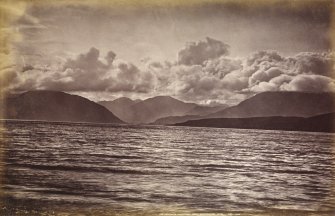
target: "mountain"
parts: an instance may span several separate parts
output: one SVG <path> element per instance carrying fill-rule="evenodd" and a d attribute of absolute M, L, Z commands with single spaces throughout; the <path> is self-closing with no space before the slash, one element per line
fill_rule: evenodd
<path fill-rule="evenodd" d="M 143 123 L 146 124 L 151 123 L 160 118 L 171 116 L 179 116 L 183 115 L 198 105 L 191 103 L 186 103 L 169 96 L 156 96 L 158 97 L 149 98 L 143 101 L 139 100 L 134 101 L 130 99 L 125 97 L 117 99 L 113 101 L 103 101 L 99 103 L 117 115 L 121 119 L 126 122 L 131 123 L 139 124 Z"/>
<path fill-rule="evenodd" d="M 203 106 L 197 105 L 199 106 L 196 106 L 186 113 L 186 115 L 191 115 L 200 116 L 209 115 L 209 114 L 217 112 L 222 110 L 228 107 L 227 105 L 213 106 Z"/>
<path fill-rule="evenodd" d="M 187 112 L 191 110 L 198 105 L 191 103 L 185 103 L 174 98 L 169 96 L 156 96 L 158 97 L 149 98 L 143 101 L 139 100 L 134 101 L 130 99 L 125 97 L 117 99 L 113 101 L 102 101 L 98 103 L 104 106 L 111 111 L 121 119 L 126 122 L 131 123 L 139 124 L 143 123 L 146 124 L 154 122 L 157 119 L 167 117 L 173 115 L 183 115 Z"/>
<path fill-rule="evenodd" d="M 5 110 L 4 118 L 9 119 L 18 119 L 35 120 L 58 121 L 85 122 L 114 123 L 124 123 L 122 121 L 104 107 L 85 98 L 75 95 L 68 94 L 63 92 L 39 90 L 41 91 L 29 91 L 21 94 L 13 95 L 9 95 L 6 99 L 5 107 L 1 108 Z"/>
<path fill-rule="evenodd" d="M 228 128 L 251 129 L 279 130 L 298 131 L 324 132 L 335 132 L 335 126 L 334 128 L 335 118 L 335 113 L 328 113 L 307 118 L 301 117 L 283 117 L 279 116 L 269 117 L 238 118 L 216 118 L 196 120 L 188 121 L 183 123 L 175 124 L 178 126 L 207 127 Z"/>
<path fill-rule="evenodd" d="M 158 96 L 156 97 L 150 98 L 135 104 L 131 106 L 132 112 L 132 123 L 151 123 L 155 121 L 160 118 L 171 116 L 181 116 L 183 115 L 192 109 L 197 105 L 193 103 L 186 103 L 169 96 Z"/>
<path fill-rule="evenodd" d="M 156 121 L 151 124 L 162 125 L 171 125 L 184 122 L 191 120 L 201 119 L 202 117 L 198 115 L 186 115 L 182 116 L 170 116 L 157 119 Z"/>
<path fill-rule="evenodd" d="M 132 122 L 133 115 L 132 106 L 133 105 L 137 103 L 141 102 L 141 100 L 132 100 L 126 97 L 122 97 L 112 101 L 103 101 L 97 102 L 101 105 L 105 107 L 114 114 L 118 117 L 123 121 L 128 122 Z"/>
<path fill-rule="evenodd" d="M 125 97 L 119 98 L 113 101 L 102 101 L 98 103 L 104 106 L 112 112 L 122 120 L 129 123 L 134 123 L 138 124 L 141 123 L 168 124 L 172 124 L 187 121 L 185 120 L 196 119 L 190 117 L 197 117 L 202 115 L 206 115 L 223 109 L 225 107 L 224 105 L 215 107 L 203 106 L 198 105 L 193 103 L 186 103 L 169 96 L 159 96 L 151 98 L 142 101 L 140 100 L 132 100 Z"/>
<path fill-rule="evenodd" d="M 221 111 L 205 116 L 203 118 L 241 118 L 256 117 L 279 116 L 288 116 L 307 117 L 316 115 L 320 114 L 329 113 L 334 111 L 334 94 L 330 93 L 317 93 L 295 92 L 263 92 L 265 93 L 260 93 L 242 102 L 235 106 L 229 107 Z"/>
<path fill-rule="evenodd" d="M 217 112 L 218 110 L 222 110 L 226 107 L 228 107 L 225 105 L 213 107 L 205 106 L 203 106 L 198 105 L 194 107 L 184 115 L 182 116 L 170 116 L 157 119 L 153 124 L 162 125 L 170 125 L 178 123 L 181 123 L 186 121 L 199 119 L 204 118 L 202 117 L 211 113 Z"/>

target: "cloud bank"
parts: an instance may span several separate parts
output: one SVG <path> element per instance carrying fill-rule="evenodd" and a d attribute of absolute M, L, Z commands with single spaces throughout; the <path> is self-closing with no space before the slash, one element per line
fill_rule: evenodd
<path fill-rule="evenodd" d="M 99 50 L 93 47 L 86 53 L 78 55 L 75 59 L 67 59 L 61 67 L 57 66 L 33 66 L 25 66 L 23 69 L 24 73 L 18 73 L 12 85 L 12 90 L 19 91 L 38 89 L 44 89 L 70 92 L 74 91 L 93 92 L 117 92 L 121 91 L 130 92 L 148 92 L 152 87 L 152 76 L 148 73 L 140 71 L 134 64 L 120 60 L 114 60 L 117 55 L 110 50 L 102 61 L 100 58 L 100 54 Z"/>
<path fill-rule="evenodd" d="M 251 54 L 245 58 L 233 58 L 229 56 L 229 46 L 221 41 L 207 37 L 205 40 L 186 44 L 178 53 L 178 58 L 176 62 L 160 62 L 149 60 L 144 61 L 142 65 L 137 66 L 129 62 L 119 59 L 113 51 L 109 51 L 105 56 L 101 56 L 99 50 L 93 47 L 88 51 L 73 58 L 68 58 L 60 65 L 50 65 L 46 66 L 36 65 L 26 65 L 19 70 L 8 70 L 13 80 L 8 88 L 11 91 L 23 91 L 35 89 L 43 89 L 73 92 L 98 93 L 104 92 L 112 95 L 130 93 L 136 97 L 140 95 L 171 95 L 183 100 L 201 103 L 225 103 L 232 104 L 244 99 L 253 93 L 267 91 L 298 91 L 321 92 L 334 92 L 335 84 L 333 77 L 333 55 L 329 53 L 304 52 L 290 57 L 284 56 L 275 51 L 259 51 Z"/>

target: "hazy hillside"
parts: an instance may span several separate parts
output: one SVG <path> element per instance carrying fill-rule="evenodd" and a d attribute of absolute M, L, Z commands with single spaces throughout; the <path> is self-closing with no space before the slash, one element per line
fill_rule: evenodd
<path fill-rule="evenodd" d="M 330 93 L 315 93 L 293 92 L 263 92 L 265 93 L 260 93 L 242 102 L 235 106 L 230 107 L 218 112 L 206 116 L 203 118 L 226 118 L 255 117 L 278 116 L 292 116 L 305 117 L 312 116 L 320 114 L 329 113 L 334 111 L 334 95 Z"/>
<path fill-rule="evenodd" d="M 223 110 L 226 106 L 225 105 L 213 107 L 202 106 L 198 105 L 193 108 L 184 115 L 182 116 L 170 116 L 157 119 L 153 124 L 166 125 L 181 123 L 190 120 L 201 119 L 205 115 L 216 112 L 219 110 Z"/>
<path fill-rule="evenodd" d="M 112 101 L 105 101 L 97 102 L 101 105 L 105 107 L 114 114 L 122 120 L 126 122 L 132 122 L 133 120 L 133 116 L 132 105 L 136 104 L 137 103 L 142 101 L 140 100 L 132 100 L 126 97 L 122 97 Z"/>
<path fill-rule="evenodd" d="M 153 124 L 162 125 L 171 125 L 173 124 L 185 122 L 191 120 L 200 119 L 203 117 L 196 115 L 187 115 L 183 116 L 171 116 L 158 119 L 154 122 L 153 123 Z"/>
<path fill-rule="evenodd" d="M 102 101 L 98 103 L 104 106 L 125 122 L 138 124 L 143 123 L 147 124 L 151 123 L 160 118 L 171 116 L 180 116 L 184 115 L 189 111 L 198 106 L 198 105 L 191 103 L 186 103 L 173 98 L 169 96 L 156 96 L 158 97 L 149 98 L 143 101 L 139 100 L 132 100 L 128 98 L 123 97 L 112 101 Z"/>
<path fill-rule="evenodd" d="M 20 119 L 58 121 L 87 122 L 116 123 L 123 123 L 122 121 L 104 107 L 83 97 L 68 94 L 63 92 L 51 91 L 30 91 L 16 95 L 11 95 L 7 97 L 6 103 L 2 105 L 5 112 L 5 118 L 10 119 Z"/>
<path fill-rule="evenodd" d="M 196 106 L 185 114 L 188 115 L 192 115 L 201 116 L 206 115 L 220 111 L 228 107 L 227 105 L 213 106 L 204 106 L 198 105 L 200 106 Z"/>
<path fill-rule="evenodd" d="M 189 118 L 192 117 L 196 117 L 206 115 L 224 109 L 226 106 L 223 105 L 214 107 L 206 106 L 202 106 L 192 103 L 186 103 L 171 97 L 167 96 L 159 96 L 151 98 L 144 100 L 132 100 L 128 98 L 124 97 L 119 98 L 113 101 L 102 101 L 97 103 L 104 106 L 122 120 L 129 123 L 143 123 L 166 124 L 172 124 L 196 118 Z"/>
<path fill-rule="evenodd" d="M 191 103 L 185 103 L 169 96 L 159 96 L 150 98 L 135 104 L 132 107 L 132 119 L 133 119 L 132 123 L 151 123 L 160 118 L 171 116 L 181 116 L 183 115 L 198 105 Z"/>

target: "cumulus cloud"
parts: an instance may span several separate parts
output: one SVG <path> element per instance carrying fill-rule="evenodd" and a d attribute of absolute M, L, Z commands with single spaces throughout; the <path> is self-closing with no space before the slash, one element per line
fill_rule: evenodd
<path fill-rule="evenodd" d="M 229 51 L 228 52 L 229 47 L 228 45 L 220 41 L 207 37 L 205 41 L 193 42 L 186 44 L 186 45 L 183 49 L 179 51 L 178 56 L 178 60 L 179 64 L 190 65 L 201 65 L 204 61 L 222 56 L 223 55 L 227 55 Z"/>
<path fill-rule="evenodd" d="M 221 56 L 203 61 L 202 64 L 163 64 L 156 62 L 150 64 L 150 70 L 163 80 L 165 90 L 170 90 L 168 94 L 173 94 L 182 99 L 198 101 L 206 101 L 210 100 L 215 101 L 220 100 L 224 102 L 228 101 L 232 102 L 242 98 L 241 96 L 234 98 L 234 96 L 241 94 L 254 93 L 266 91 L 309 91 L 313 92 L 334 91 L 333 79 L 331 78 L 333 62 L 331 54 L 327 53 L 300 53 L 291 57 L 286 57 L 281 55 L 275 51 L 261 51 L 250 54 L 250 56 L 244 59 L 231 58 L 227 56 Z"/>
<path fill-rule="evenodd" d="M 271 80 L 273 78 L 277 77 L 282 74 L 283 74 L 283 72 L 280 68 L 276 67 L 272 67 L 266 70 L 258 70 L 250 76 L 249 81 L 249 85 L 251 85 L 252 86 L 261 82 L 267 82 Z"/>
<path fill-rule="evenodd" d="M 281 90 L 294 91 L 315 92 L 327 92 L 334 91 L 335 89 L 335 84 L 334 80 L 328 77 L 319 75 L 309 75 L 304 74 L 294 77 L 289 83 L 285 83 L 285 84 L 281 86 Z"/>
<path fill-rule="evenodd" d="M 35 89 L 43 89 L 65 91 L 88 91 L 97 92 L 102 91 L 115 92 L 124 91 L 147 92 L 151 87 L 151 82 L 152 76 L 147 72 L 142 72 L 133 64 L 119 60 L 115 60 L 116 54 L 110 50 L 105 57 L 105 61 L 101 60 L 99 50 L 95 48 L 91 48 L 87 53 L 81 54 L 74 59 L 67 59 L 64 64 L 60 67 L 55 66 L 41 67 L 36 66 L 27 68 L 23 68 L 24 74 L 18 74 L 18 75 L 12 86 L 12 90 L 17 91 L 21 91 Z"/>
<path fill-rule="evenodd" d="M 252 54 L 246 61 L 245 66 L 241 74 L 248 75 L 248 89 L 255 92 L 270 91 L 310 91 L 314 92 L 325 91 L 334 91 L 334 87 L 331 83 L 332 79 L 331 77 L 332 73 L 333 61 L 332 55 L 328 53 L 300 53 L 292 57 L 281 57 L 278 53 L 271 51 L 263 51 Z"/>
<path fill-rule="evenodd" d="M 328 53 L 318 53 L 304 52 L 296 55 L 292 58 L 287 59 L 292 65 L 292 72 L 296 74 L 302 74 L 304 73 L 321 75 L 326 76 L 332 76 L 332 68 L 334 63 L 333 60 L 334 59 L 332 55 Z"/>
<path fill-rule="evenodd" d="M 138 67 L 129 62 L 118 59 L 113 51 L 109 52 L 102 58 L 99 49 L 91 48 L 88 52 L 81 54 L 74 58 L 67 59 L 61 66 L 54 65 L 52 66 L 30 65 L 15 73 L 11 76 L 14 81 L 11 86 L 12 90 L 21 91 L 35 89 L 45 89 L 84 93 L 89 92 L 108 92 L 112 94 L 131 93 L 136 96 L 140 94 L 149 96 L 162 95 L 170 95 L 183 100 L 207 104 L 216 103 L 223 103 L 234 104 L 257 92 L 270 91 L 298 91 L 321 92 L 335 91 L 335 85 L 332 77 L 333 67 L 333 56 L 329 53 L 300 53 L 294 56 L 286 57 L 275 51 L 259 51 L 251 54 L 246 58 L 233 58 L 228 56 L 228 45 L 214 39 L 208 38 L 204 41 L 190 43 L 178 53 L 178 62 L 158 62 L 149 58 L 144 61 Z"/>
<path fill-rule="evenodd" d="M 223 78 L 228 74 L 234 71 L 243 69 L 242 68 L 242 61 L 239 59 L 234 59 L 223 56 L 220 57 L 215 59 L 206 60 L 204 63 L 204 70 L 209 73 L 214 75 L 217 76 L 222 79 Z"/>
<path fill-rule="evenodd" d="M 113 51 L 109 51 L 105 57 L 105 61 L 106 60 L 108 65 L 112 65 L 113 62 L 116 56 L 116 55 Z"/>

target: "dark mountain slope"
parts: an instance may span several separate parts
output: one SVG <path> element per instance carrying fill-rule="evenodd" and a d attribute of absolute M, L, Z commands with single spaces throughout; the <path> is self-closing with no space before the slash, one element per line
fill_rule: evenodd
<path fill-rule="evenodd" d="M 188 121 L 183 123 L 175 124 L 178 126 L 209 127 L 226 128 L 254 129 L 277 130 L 300 131 L 325 132 L 335 132 L 334 121 L 335 123 L 335 113 L 328 113 L 307 118 L 301 117 L 282 117 L 278 116 L 270 117 L 239 118 L 216 118 L 196 120 Z"/>
<path fill-rule="evenodd" d="M 329 113 L 334 111 L 334 94 L 328 93 L 316 93 L 294 92 L 263 92 L 265 93 L 260 93 L 242 102 L 235 106 L 227 108 L 221 111 L 206 116 L 203 118 L 238 118 L 255 117 L 278 116 L 293 116 L 306 117 L 325 113 Z"/>
<path fill-rule="evenodd" d="M 89 122 L 110 123 L 123 123 L 122 121 L 104 107 L 83 97 L 68 94 L 63 92 L 51 91 L 39 91 L 31 91 L 16 95 L 7 96 L 6 103 L 2 107 L 5 111 L 5 118 L 10 119 L 42 120 L 53 121 Z"/>

